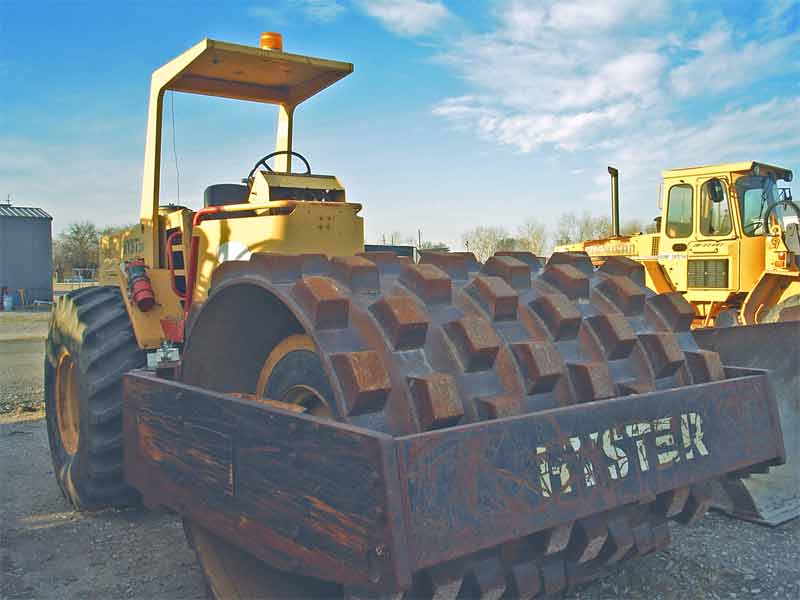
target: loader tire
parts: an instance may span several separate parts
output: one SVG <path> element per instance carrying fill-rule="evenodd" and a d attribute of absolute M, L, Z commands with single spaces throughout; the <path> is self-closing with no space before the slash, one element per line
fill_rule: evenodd
<path fill-rule="evenodd" d="M 122 375 L 129 370 L 144 366 L 146 357 L 137 344 L 120 290 L 114 286 L 84 288 L 69 293 L 59 299 L 53 309 L 46 346 L 44 391 L 47 428 L 55 476 L 64 496 L 79 510 L 96 510 L 104 508 L 129 506 L 139 502 L 138 493 L 125 484 L 123 476 L 122 418 Z"/>
<path fill-rule="evenodd" d="M 760 323 L 768 323 L 789 320 L 794 320 L 800 317 L 800 293 L 789 297 L 769 309 L 761 320 Z M 799 316 L 788 317 L 782 314 L 785 309 L 792 309 L 792 313 Z"/>
<path fill-rule="evenodd" d="M 386 252 L 331 259 L 318 255 L 255 254 L 247 261 L 227 261 L 215 271 L 207 301 L 194 308 L 184 350 L 182 376 L 184 383 L 224 393 L 243 393 L 303 404 L 308 412 L 396 436 L 400 436 L 615 397 L 703 383 L 725 377 L 717 353 L 699 350 L 690 332 L 695 310 L 680 294 L 656 294 L 645 288 L 643 266 L 627 258 L 613 257 L 596 271 L 586 253 L 556 253 L 546 262 L 527 252 L 500 253 L 481 264 L 470 253 L 423 253 L 419 265 Z M 554 594 L 602 575 L 619 562 L 663 548 L 669 541 L 668 519 L 691 524 L 703 515 L 711 500 L 708 485 L 697 484 L 572 521 L 417 572 L 405 597 L 529 597 Z M 183 521 L 211 590 L 230 589 L 224 570 L 213 565 L 244 564 L 232 556 L 242 551 L 204 528 L 204 522 Z M 271 585 L 254 594 L 263 569 L 240 569 L 235 576 L 245 594 L 271 598 Z M 344 596 L 359 597 L 364 591 L 345 587 Z M 301 596 L 305 583 L 299 582 L 293 590 Z M 320 581 L 307 577 L 309 587 Z"/>

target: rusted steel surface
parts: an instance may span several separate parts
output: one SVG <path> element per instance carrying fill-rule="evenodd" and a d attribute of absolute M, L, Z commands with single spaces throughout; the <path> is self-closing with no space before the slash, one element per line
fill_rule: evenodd
<path fill-rule="evenodd" d="M 562 408 L 540 413 L 412 436 L 398 440 L 399 465 L 409 522 L 408 536 L 414 568 L 422 568 L 486 547 L 623 505 L 760 463 L 782 460 L 783 446 L 774 402 L 764 373 L 691 387 Z"/>
<path fill-rule="evenodd" d="M 322 424 L 304 415 L 278 409 L 271 404 L 217 394 L 132 371 L 124 377 L 125 400 L 124 425 L 126 480 L 140 490 L 147 504 L 167 506 L 199 523 L 278 568 L 350 584 L 376 584 L 393 587 L 410 584 L 408 572 L 401 560 L 404 552 L 389 552 L 387 546 L 395 543 L 387 516 L 387 495 L 396 495 L 395 453 L 389 436 L 356 429 L 344 424 Z"/>
<path fill-rule="evenodd" d="M 733 476 L 722 478 L 715 488 L 714 507 L 741 518 L 774 526 L 800 516 L 800 354 L 797 349 L 800 344 L 800 320 L 753 325 L 696 330 L 692 333 L 700 346 L 719 353 L 725 364 L 768 370 L 780 417 L 786 451 L 786 463 L 763 473 L 752 473 L 743 478 Z"/>
<path fill-rule="evenodd" d="M 301 334 L 311 338 L 330 388 L 329 407 L 332 419 L 397 438 L 511 417 L 527 418 L 555 409 L 674 389 L 685 389 L 726 378 L 717 353 L 699 349 L 690 331 L 694 311 L 680 294 L 655 294 L 645 288 L 643 266 L 622 256 L 610 259 L 596 270 L 585 253 L 555 253 L 547 262 L 526 252 L 503 252 L 480 264 L 471 253 L 423 253 L 419 265 L 386 252 L 328 259 L 321 255 L 253 254 L 248 261 L 226 261 L 214 273 L 208 299 L 192 308 L 183 355 L 182 381 L 202 389 L 231 393 L 253 393 L 267 356 L 285 337 Z M 513 588 L 523 597 L 539 590 L 549 593 L 596 575 L 608 564 L 652 551 L 668 543 L 667 518 L 689 522 L 701 517 L 710 502 L 706 484 L 700 483 L 673 490 L 668 496 L 643 493 L 631 504 L 583 518 L 571 517 L 537 533 L 473 553 L 464 558 L 415 572 L 412 594 L 424 596 L 453 593 L 497 595 Z M 404 512 L 388 510 L 394 518 Z"/>
<path fill-rule="evenodd" d="M 364 429 L 281 410 L 274 405 L 228 396 L 136 373 L 125 376 L 125 478 L 142 492 L 147 503 L 168 505 L 279 568 L 371 589 L 388 590 L 408 588 L 413 572 L 549 529 L 548 545 L 564 548 L 572 536 L 585 539 L 575 554 L 578 565 L 598 556 L 619 521 L 607 520 L 611 510 L 652 497 L 657 505 L 668 505 L 680 496 L 674 515 L 684 512 L 689 486 L 723 473 L 781 459 L 783 450 L 774 405 L 764 373 L 739 371 L 736 378 L 686 388 L 620 398 L 396 438 Z M 577 531 L 562 530 L 560 543 L 552 533 L 577 520 Z M 616 553 L 624 557 L 630 545 L 617 539 Z"/>

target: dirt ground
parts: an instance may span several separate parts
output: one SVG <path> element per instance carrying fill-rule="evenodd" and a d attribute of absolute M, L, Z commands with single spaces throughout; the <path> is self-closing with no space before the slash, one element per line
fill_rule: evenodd
<path fill-rule="evenodd" d="M 41 400 L 42 342 L 36 336 L 45 334 L 46 320 L 22 318 L 11 326 L 0 317 L 0 336 L 16 326 L 31 335 L 22 340 L 0 337 L 0 386 L 3 403 L 14 407 L 0 415 L 0 599 L 43 598 L 113 598 L 172 599 L 205 597 L 205 587 L 176 516 L 164 513 L 133 510 L 81 514 L 74 512 L 63 498 L 53 478 L 45 426 L 41 412 L 21 411 L 15 397 L 37 408 Z M 666 550 L 612 569 L 606 578 L 569 593 L 569 599 L 633 598 L 652 599 L 715 598 L 800 598 L 800 518 L 774 529 L 711 514 L 693 528 L 672 526 L 673 544 Z"/>
<path fill-rule="evenodd" d="M 50 316 L 48 312 L 0 312 L 0 415 L 27 412 L 40 410 L 42 401 L 43 351 Z"/>

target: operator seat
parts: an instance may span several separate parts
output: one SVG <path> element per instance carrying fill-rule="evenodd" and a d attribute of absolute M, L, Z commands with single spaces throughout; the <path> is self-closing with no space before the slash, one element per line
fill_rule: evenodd
<path fill-rule="evenodd" d="M 243 204 L 248 202 L 248 186 L 243 184 L 215 184 L 207 187 L 204 192 L 204 207 L 218 206 L 236 204 Z"/>

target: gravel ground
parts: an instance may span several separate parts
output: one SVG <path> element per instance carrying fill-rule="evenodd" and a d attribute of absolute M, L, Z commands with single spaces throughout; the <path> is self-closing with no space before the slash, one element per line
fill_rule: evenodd
<path fill-rule="evenodd" d="M 43 346 L 50 316 L 50 312 L 0 312 L 0 414 L 16 414 L 40 410 L 42 405 L 43 353 Z"/>
<path fill-rule="evenodd" d="M 112 510 L 91 514 L 75 513 L 62 496 L 53 476 L 44 419 L 0 423 L 0 471 L 2 478 L 0 489 L 0 599 L 43 598 L 75 599 L 96 598 L 110 599 L 123 598 L 205 598 L 205 588 L 192 551 L 187 547 L 180 522 L 172 515 L 142 510 Z"/>
<path fill-rule="evenodd" d="M 176 516 L 164 513 L 133 510 L 80 514 L 72 511 L 54 482 L 42 412 L 27 412 L 20 409 L 27 404 L 36 410 L 41 400 L 42 342 L 33 335 L 27 340 L 0 339 L 0 405 L 13 407 L 0 417 L 0 599 L 35 598 L 203 598 L 205 587 Z M 571 592 L 567 597 L 577 599 L 626 598 L 659 599 L 710 598 L 800 598 L 800 518 L 773 529 L 711 513 L 694 528 L 672 526 L 673 544 L 666 550 L 611 569 L 607 577 Z M 35 333 L 42 330 L 42 320 L 19 327 Z M 0 317 L 0 336 L 8 322 Z"/>
<path fill-rule="evenodd" d="M 165 513 L 134 510 L 80 514 L 71 510 L 54 481 L 43 419 L 0 423 L 0 471 L 4 480 L 0 490 L 0 599 L 34 598 L 203 598 L 206 591 L 177 518 Z M 773 529 L 711 513 L 694 528 L 672 526 L 673 544 L 665 551 L 638 559 L 609 572 L 607 577 L 569 593 L 569 599 L 633 598 L 650 599 L 718 598 L 799 598 L 800 519 Z"/>

